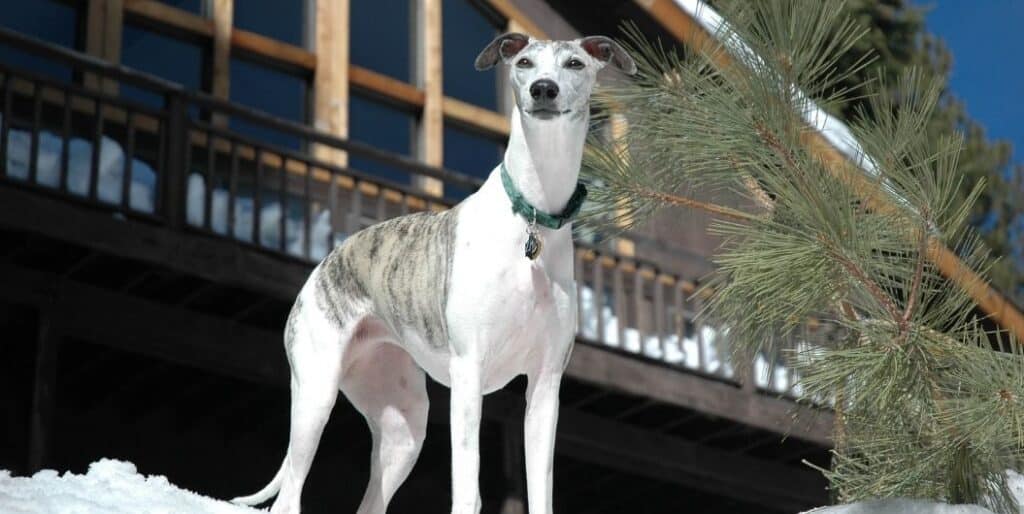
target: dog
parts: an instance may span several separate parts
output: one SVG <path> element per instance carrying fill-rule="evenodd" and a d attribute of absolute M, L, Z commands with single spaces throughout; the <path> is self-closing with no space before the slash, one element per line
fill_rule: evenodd
<path fill-rule="evenodd" d="M 247 505 L 260 504 L 277 494 L 271 513 L 299 513 L 302 488 L 339 389 L 366 418 L 373 436 L 370 479 L 357 514 L 382 514 L 417 460 L 426 432 L 428 405 L 425 375 L 451 388 L 452 514 L 479 514 L 479 437 L 482 397 L 524 373 L 528 378 L 524 441 L 529 513 L 552 513 L 552 467 L 560 381 L 574 342 L 577 312 L 571 219 L 586 193 L 577 181 L 589 122 L 589 101 L 598 70 L 610 64 L 628 74 L 636 73 L 636 64 L 620 46 L 607 37 L 595 36 L 569 41 L 540 41 L 515 32 L 501 35 L 484 48 L 474 63 L 479 71 L 506 62 L 515 99 L 507 152 L 479 190 L 451 209 L 440 213 L 418 213 L 378 223 L 351 236 L 315 268 L 298 296 L 286 322 L 284 341 L 291 372 L 291 422 L 288 449 L 280 470 L 263 491 L 232 501 Z"/>

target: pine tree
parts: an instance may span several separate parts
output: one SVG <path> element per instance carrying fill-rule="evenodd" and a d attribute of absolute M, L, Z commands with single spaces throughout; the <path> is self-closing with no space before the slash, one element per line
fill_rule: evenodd
<path fill-rule="evenodd" d="M 975 304 L 962 289 L 942 276 L 929 257 L 938 244 L 954 249 L 966 265 L 984 277 L 990 266 L 989 252 L 969 226 L 972 211 L 984 189 L 984 180 L 966 184 L 959 160 L 964 150 L 963 138 L 953 133 L 936 138 L 927 130 L 941 101 L 942 83 L 927 69 L 910 70 L 893 78 L 877 71 L 866 87 L 859 79 L 875 61 L 867 53 L 849 59 L 871 33 L 859 25 L 841 0 L 764 0 L 723 4 L 725 25 L 708 44 L 679 56 L 643 39 L 637 30 L 628 30 L 627 42 L 641 70 L 637 79 L 605 90 L 599 106 L 626 119 L 630 129 L 617 141 L 594 139 L 584 160 L 596 206 L 586 219 L 618 228 L 636 225 L 665 207 L 700 208 L 719 217 L 710 228 L 726 241 L 714 257 L 716 276 L 707 287 L 710 297 L 704 314 L 726 327 L 736 351 L 748 359 L 755 352 L 774 353 L 777 342 L 793 337 L 808 319 L 824 319 L 840 327 L 841 337 L 829 344 L 804 344 L 789 359 L 800 372 L 804 402 L 831 403 L 836 414 L 836 442 L 831 469 L 824 470 L 839 501 L 898 496 L 983 504 L 1001 513 L 1014 512 L 1004 473 L 1024 449 L 1024 356 L 1004 334 L 987 330 L 973 315 Z M 822 157 L 815 130 L 803 116 L 817 104 L 834 113 L 848 112 L 852 131 L 866 155 L 861 168 Z M 689 195 L 694 191 L 729 191 L 741 197 L 739 207 L 709 204 Z M 728 52 L 733 64 L 720 65 Z"/>
<path fill-rule="evenodd" d="M 1019 250 L 1010 239 L 1012 232 L 1011 225 L 1024 211 L 1024 205 L 1019 201 L 1020 191 L 1007 180 L 1008 176 L 1024 174 L 1024 166 L 1019 165 L 1011 169 L 1011 146 L 1005 141 L 991 142 L 987 139 L 984 128 L 969 116 L 964 105 L 947 87 L 943 87 L 937 104 L 924 128 L 931 139 L 936 140 L 960 132 L 964 140 L 959 159 L 959 169 L 966 185 L 985 179 L 990 185 L 979 197 L 971 213 L 971 223 L 978 228 L 986 243 L 1000 259 L 993 264 L 991 280 L 996 287 L 1019 305 L 1024 304 L 1024 277 L 1021 270 L 1024 260 L 1012 254 Z M 912 66 L 940 81 L 948 80 L 954 59 L 940 39 L 927 32 L 925 24 L 925 8 L 913 4 L 908 0 L 851 0 L 846 5 L 847 11 L 867 32 L 848 54 L 839 58 L 838 67 L 843 70 L 865 52 L 871 52 L 878 57 L 870 64 L 851 76 L 843 85 L 849 87 L 865 82 L 880 74 L 891 84 Z M 836 114 L 843 120 L 851 120 L 859 109 L 866 109 L 868 116 L 873 116 L 869 102 L 863 98 L 850 98 Z M 970 187 L 963 187 L 961 194 L 966 196 Z"/>

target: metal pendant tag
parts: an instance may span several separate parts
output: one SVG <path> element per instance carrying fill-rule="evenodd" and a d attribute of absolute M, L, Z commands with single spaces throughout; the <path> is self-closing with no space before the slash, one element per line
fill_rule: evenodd
<path fill-rule="evenodd" d="M 528 232 L 528 237 L 525 244 L 525 256 L 531 260 L 535 260 L 541 252 L 543 243 L 537 232 L 532 230 Z"/>

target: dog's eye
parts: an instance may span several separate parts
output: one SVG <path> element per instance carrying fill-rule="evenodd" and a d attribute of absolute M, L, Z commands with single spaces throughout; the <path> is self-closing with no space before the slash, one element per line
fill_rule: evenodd
<path fill-rule="evenodd" d="M 531 68 L 533 65 L 532 61 L 531 61 L 527 58 L 522 58 L 517 61 L 516 66 L 520 68 Z"/>
<path fill-rule="evenodd" d="M 566 68 L 575 69 L 581 69 L 585 67 L 584 63 L 580 59 L 576 58 L 572 58 L 566 62 L 565 65 Z"/>

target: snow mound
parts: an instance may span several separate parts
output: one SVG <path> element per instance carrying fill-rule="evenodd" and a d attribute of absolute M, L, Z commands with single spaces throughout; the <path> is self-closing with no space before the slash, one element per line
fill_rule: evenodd
<path fill-rule="evenodd" d="M 216 500 L 176 487 L 163 476 L 142 476 L 131 462 L 103 459 L 90 465 L 86 475 L 75 475 L 67 471 L 63 476 L 52 470 L 43 470 L 30 477 L 12 477 L 9 471 L 0 470 L 0 513 L 9 514 L 254 514 L 260 511 Z"/>
<path fill-rule="evenodd" d="M 965 514 L 993 514 L 990 510 L 974 505 L 951 505 L 926 501 L 901 499 L 892 499 L 890 500 L 880 500 L 828 507 L 822 507 L 808 511 L 804 514 Z M 1012 470 L 1007 470 L 1008 485 L 1018 505 L 1023 507 L 1019 510 L 1024 513 L 1024 475 Z"/>
<path fill-rule="evenodd" d="M 895 499 L 893 500 L 881 500 L 819 508 L 808 511 L 804 514 L 949 514 L 992 514 L 990 510 L 974 505 L 949 505 L 917 500 Z"/>

